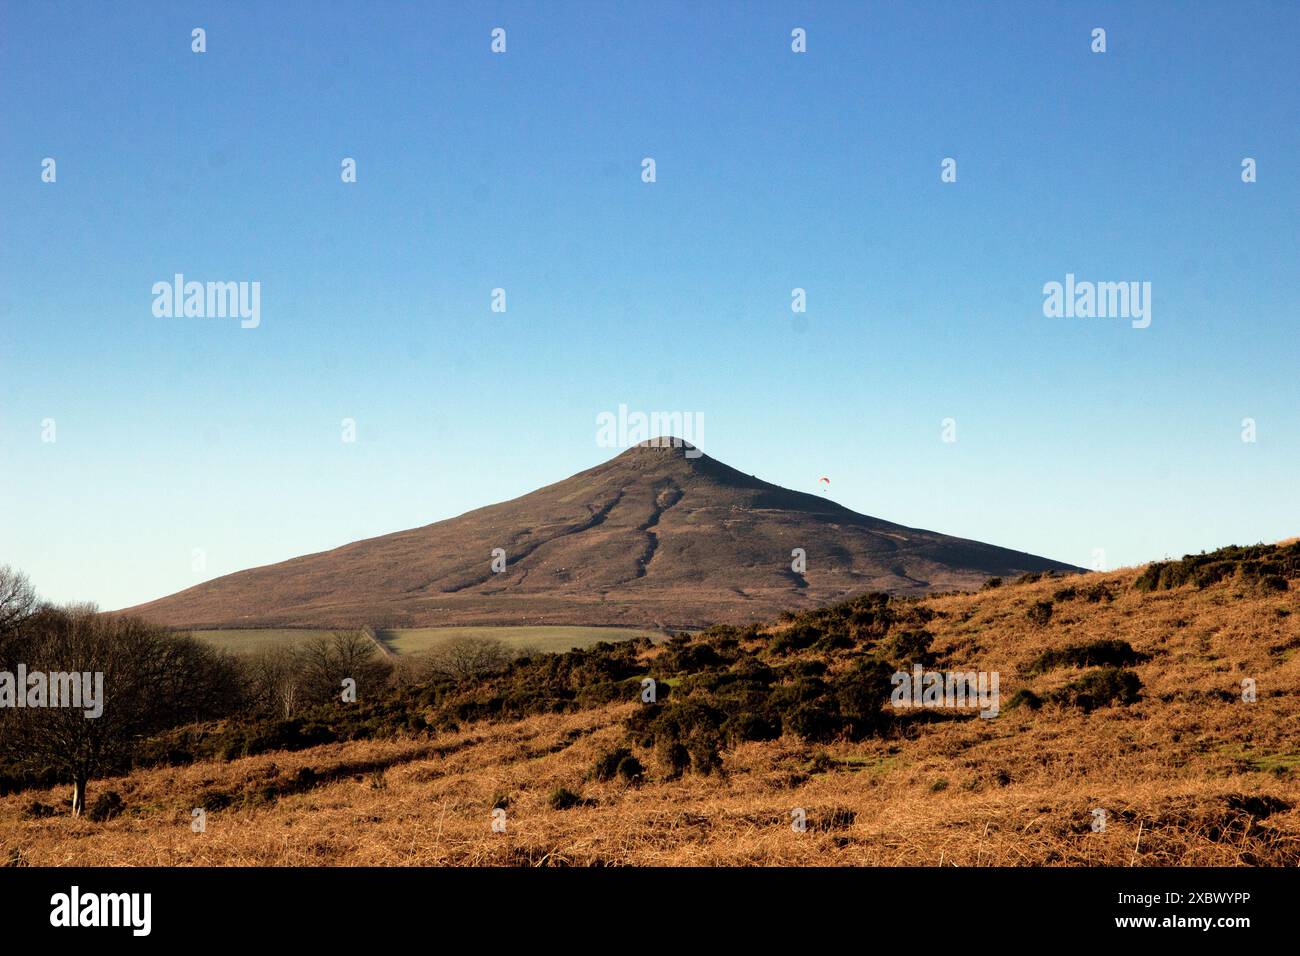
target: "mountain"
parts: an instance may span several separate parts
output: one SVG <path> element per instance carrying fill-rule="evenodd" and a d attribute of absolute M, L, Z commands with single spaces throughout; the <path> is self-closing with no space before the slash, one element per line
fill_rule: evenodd
<path fill-rule="evenodd" d="M 907 595 L 977 588 L 989 577 L 1079 568 L 1026 553 L 904 526 L 857 513 L 824 498 L 779 487 L 732 468 L 675 439 L 639 445 L 598 466 L 523 496 L 429 525 L 351 543 L 332 550 L 227 575 L 128 611 L 174 627 L 414 627 L 460 624 L 551 624 L 677 627 L 748 622 L 870 590 Z M 792 551 L 799 547 L 807 554 L 804 573 L 792 570 Z M 506 570 L 495 574 L 491 563 L 496 547 L 506 551 Z"/>

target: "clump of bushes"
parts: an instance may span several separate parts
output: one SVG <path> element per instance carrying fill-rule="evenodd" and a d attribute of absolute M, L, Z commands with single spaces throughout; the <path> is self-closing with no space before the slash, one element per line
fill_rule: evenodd
<path fill-rule="evenodd" d="M 894 632 L 879 648 L 879 654 L 899 665 L 902 670 L 916 663 L 928 666 L 934 662 L 936 656 L 930 651 L 934 635 L 923 629 L 908 629 Z"/>
<path fill-rule="evenodd" d="M 719 751 L 723 742 L 721 728 L 727 714 L 710 704 L 695 700 L 645 706 L 629 720 L 630 729 L 639 737 L 638 741 L 643 747 L 652 748 L 667 766 L 670 777 L 678 776 L 688 769 L 707 775 L 720 765 Z"/>
<path fill-rule="evenodd" d="M 1016 709 L 1020 707 L 1025 707 L 1030 710 L 1037 710 L 1042 706 L 1043 702 L 1042 698 L 1031 690 L 1023 688 L 1016 691 L 1008 703 L 1006 709 Z"/>
<path fill-rule="evenodd" d="M 1114 600 L 1114 595 L 1108 586 L 1103 582 L 1101 582 L 1081 590 L 1081 595 L 1087 602 L 1092 603 L 1110 602 Z"/>
<path fill-rule="evenodd" d="M 1045 673 L 1050 670 L 1067 666 L 1081 667 L 1098 666 L 1131 666 L 1148 660 L 1149 656 L 1137 651 L 1126 641 L 1115 639 L 1104 639 L 1086 643 L 1069 645 L 1065 647 L 1045 651 L 1026 669 L 1029 674 Z"/>
<path fill-rule="evenodd" d="M 1117 667 L 1103 667 L 1092 671 L 1048 695 L 1049 700 L 1062 706 L 1073 706 L 1089 712 L 1099 707 L 1115 704 L 1132 704 L 1139 699 L 1141 682 L 1135 671 Z"/>
<path fill-rule="evenodd" d="M 592 775 L 597 781 L 609 781 L 617 777 L 625 782 L 632 783 L 643 775 L 644 769 L 641 763 L 627 747 L 616 747 L 601 755 L 597 760 Z"/>
<path fill-rule="evenodd" d="M 1249 584 L 1269 590 L 1287 590 L 1289 580 L 1300 577 L 1300 540 L 1286 545 L 1229 546 L 1212 552 L 1185 556 L 1180 561 L 1152 562 L 1135 581 L 1135 588 L 1144 592 L 1177 588 L 1190 583 L 1200 589 L 1238 574 Z"/>
<path fill-rule="evenodd" d="M 884 637 L 893 625 L 901 622 L 923 627 L 935 615 L 932 610 L 913 601 L 895 599 L 881 592 L 870 592 L 827 607 L 796 613 L 787 618 L 796 628 L 806 627 L 816 631 L 816 637 L 809 631 L 801 632 L 797 637 L 785 638 L 797 643 L 808 642 L 803 646 L 811 646 L 824 637 L 837 642 L 845 635 L 853 645 L 873 643 Z"/>
<path fill-rule="evenodd" d="M 640 761 L 634 755 L 629 755 L 621 759 L 616 769 L 618 777 L 626 783 L 634 783 L 640 780 L 644 774 L 644 768 Z"/>
<path fill-rule="evenodd" d="M 203 791 L 198 798 L 198 806 L 209 812 L 214 812 L 222 810 L 232 805 L 234 798 L 230 793 L 216 788 L 210 788 Z"/>
<path fill-rule="evenodd" d="M 770 647 L 773 653 L 784 654 L 809 648 L 823 638 L 823 632 L 818 628 L 809 624 L 799 624 L 779 632 L 772 640 Z"/>
<path fill-rule="evenodd" d="M 1111 602 L 1115 596 L 1106 583 L 1100 582 L 1087 587 L 1069 586 L 1059 589 L 1054 593 L 1053 598 L 1056 602 L 1063 602 L 1080 598 L 1090 603 Z"/>
<path fill-rule="evenodd" d="M 1123 667 L 1110 665 L 1098 667 L 1054 691 L 1041 695 L 1028 688 L 1018 689 L 1005 706 L 1007 710 L 1022 708 L 1035 711 L 1048 703 L 1064 707 L 1076 707 L 1088 712 L 1101 707 L 1115 704 L 1126 705 L 1134 703 L 1139 699 L 1142 684 L 1136 672 Z M 1108 642 L 1126 646 L 1126 642 Z"/>
<path fill-rule="evenodd" d="M 1045 626 L 1051 619 L 1053 612 L 1053 605 L 1051 601 L 1038 601 L 1028 609 L 1027 614 L 1028 619 L 1036 626 Z"/>
<path fill-rule="evenodd" d="M 725 668 L 741 655 L 735 629 L 714 626 L 694 638 L 690 635 L 677 635 L 670 639 L 652 665 L 651 674 L 667 676 L 682 673 L 692 673 Z"/>
<path fill-rule="evenodd" d="M 584 803 L 583 797 L 563 786 L 559 786 L 553 789 L 548 798 L 548 802 L 551 809 L 561 811 L 569 809 Z"/>
<path fill-rule="evenodd" d="M 740 661 L 727 672 L 693 677 L 681 685 L 673 701 L 639 708 L 628 720 L 628 728 L 636 745 L 653 749 L 672 776 L 688 771 L 707 774 L 721 767 L 720 750 L 743 741 L 774 739 L 787 731 L 810 741 L 823 742 L 842 737 L 855 741 L 883 731 L 893 717 L 885 708 L 892 686 L 890 679 L 899 667 L 872 653 L 860 657 L 851 667 L 827 679 L 825 666 L 803 666 L 820 662 L 796 662 L 778 673 L 759 661 Z M 912 634 L 897 646 L 920 655 L 928 648 L 929 635 Z M 602 758 L 597 772 L 608 774 L 614 759 L 613 753 Z"/>
<path fill-rule="evenodd" d="M 112 790 L 108 790 L 100 794 L 91 805 L 87 813 L 89 819 L 95 822 L 104 822 L 120 815 L 125 809 L 125 803 L 119 792 Z"/>
<path fill-rule="evenodd" d="M 24 819 L 41 819 L 54 816 L 57 812 L 54 807 L 43 803 L 41 801 L 33 799 L 22 807 L 21 815 Z"/>

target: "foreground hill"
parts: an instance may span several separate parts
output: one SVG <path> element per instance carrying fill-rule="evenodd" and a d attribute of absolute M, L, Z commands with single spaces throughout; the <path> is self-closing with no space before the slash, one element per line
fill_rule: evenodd
<path fill-rule="evenodd" d="M 1029 579 L 974 593 L 904 601 L 868 596 L 752 629 L 719 628 L 659 645 L 637 642 L 522 661 L 495 677 L 409 691 L 402 702 L 263 728 L 233 724 L 176 737 L 163 748 L 171 761 L 216 748 L 225 758 L 146 769 L 96 785 L 122 794 L 125 811 L 104 824 L 44 814 L 39 805 L 65 803 L 65 791 L 30 791 L 0 799 L 0 854 L 22 863 L 95 865 L 438 864 L 559 865 L 635 864 L 1098 865 L 1300 865 L 1300 545 L 1245 549 L 1111 573 Z M 871 682 L 879 664 L 1000 673 L 1001 709 L 991 720 L 956 710 L 890 713 Z M 638 700 L 643 677 L 657 678 L 663 697 L 652 706 Z M 207 807 L 207 833 L 190 832 L 193 807 Z M 302 746 L 324 727 L 339 742 Z M 505 810 L 506 832 L 491 830 L 493 808 Z M 277 734 L 300 749 L 271 749 Z M 799 809 L 807 820 L 802 833 L 790 826 Z"/>
<path fill-rule="evenodd" d="M 606 463 L 521 497 L 427 526 L 352 543 L 334 550 L 228 575 L 128 611 L 174 627 L 413 627 L 462 624 L 549 624 L 684 627 L 762 620 L 790 607 L 811 607 L 866 590 L 908 595 L 979 587 L 987 578 L 1050 570 L 1078 570 L 1059 562 L 1000 547 L 903 526 L 854 512 L 822 497 L 788 490 L 742 473 L 704 455 L 689 457 L 685 447 L 638 445 Z M 792 571 L 792 550 L 806 552 L 806 572 Z M 497 547 L 505 551 L 505 571 L 493 573 L 492 554 Z"/>

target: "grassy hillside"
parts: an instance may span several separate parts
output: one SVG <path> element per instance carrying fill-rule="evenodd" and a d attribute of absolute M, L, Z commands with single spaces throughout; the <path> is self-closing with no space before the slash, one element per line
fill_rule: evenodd
<path fill-rule="evenodd" d="M 205 730 L 229 757 L 141 769 L 98 786 L 120 792 L 127 811 L 103 824 L 42 814 L 32 803 L 58 806 L 64 791 L 30 791 L 0 799 L 0 855 L 37 864 L 497 864 L 1300 865 L 1300 545 L 1218 556 L 1233 563 L 1197 580 L 1198 558 L 1170 566 L 1006 583 L 979 592 L 905 601 L 866 597 L 752 629 L 718 628 L 665 644 L 633 642 L 519 662 L 502 675 L 459 684 L 421 687 L 357 714 L 321 718 L 335 742 L 282 750 L 230 746 L 228 726 Z M 1001 712 L 992 720 L 953 711 L 900 711 L 881 704 L 879 675 L 913 665 L 1000 673 Z M 645 675 L 659 680 L 659 703 L 647 706 L 636 699 Z M 190 832 L 193 807 L 208 807 L 206 834 Z M 491 831 L 494 806 L 505 810 L 506 833 Z M 1241 699 L 1244 679 L 1254 680 L 1256 700 Z M 792 830 L 792 811 L 806 815 L 806 831 Z M 189 744 L 201 757 L 203 735 Z"/>

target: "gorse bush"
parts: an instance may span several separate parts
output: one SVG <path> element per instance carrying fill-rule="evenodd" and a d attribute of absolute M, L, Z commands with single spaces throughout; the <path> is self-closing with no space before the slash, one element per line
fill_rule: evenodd
<path fill-rule="evenodd" d="M 637 758 L 629 753 L 619 761 L 616 770 L 619 779 L 627 783 L 632 783 L 640 780 L 644 774 L 644 767 Z"/>
<path fill-rule="evenodd" d="M 102 793 L 93 801 L 87 815 L 93 822 L 104 822 L 120 815 L 125 809 L 125 802 L 117 791 L 110 790 Z"/>
<path fill-rule="evenodd" d="M 1114 600 L 1114 594 L 1104 582 L 1088 586 L 1068 586 L 1053 593 L 1053 601 L 1062 602 L 1081 599 L 1091 603 L 1109 602 Z"/>
<path fill-rule="evenodd" d="M 1117 667 L 1102 667 L 1087 673 L 1078 679 L 1052 692 L 1047 699 L 1062 706 L 1072 706 L 1087 711 L 1113 704 L 1132 704 L 1138 700 L 1142 682 L 1134 671 Z"/>
<path fill-rule="evenodd" d="M 1006 706 L 1007 711 L 1022 708 L 1030 710 L 1038 710 L 1043 704 L 1042 698 L 1031 690 L 1022 687 L 1011 697 Z"/>
<path fill-rule="evenodd" d="M 1152 562 L 1136 580 L 1135 587 L 1141 591 L 1165 590 L 1192 584 L 1199 589 L 1238 575 L 1246 583 L 1270 590 L 1287 590 L 1290 581 L 1300 576 L 1300 540 L 1286 545 L 1229 546 L 1212 552 L 1186 556 L 1178 561 Z"/>
<path fill-rule="evenodd" d="M 1130 666 L 1149 660 L 1148 655 L 1138 652 L 1126 641 L 1115 639 L 1104 639 L 1086 643 L 1069 645 L 1063 648 L 1050 649 L 1039 655 L 1027 669 L 1028 674 L 1044 673 L 1060 667 L 1116 666 Z"/>
<path fill-rule="evenodd" d="M 552 790 L 548 802 L 551 809 L 559 811 L 570 809 L 583 803 L 583 798 L 578 794 L 562 786 Z"/>
<path fill-rule="evenodd" d="M 599 755 L 592 773 L 595 780 L 604 782 L 614 779 L 623 761 L 633 756 L 631 750 L 625 747 L 616 747 Z"/>
<path fill-rule="evenodd" d="M 799 624 L 778 633 L 771 642 L 771 650 L 778 654 L 785 654 L 809 648 L 824 638 L 824 634 L 820 629 L 810 624 Z"/>
<path fill-rule="evenodd" d="M 1045 626 L 1050 620 L 1053 614 L 1053 605 L 1051 601 L 1038 601 L 1028 609 L 1027 616 L 1031 623 L 1037 626 Z"/>

